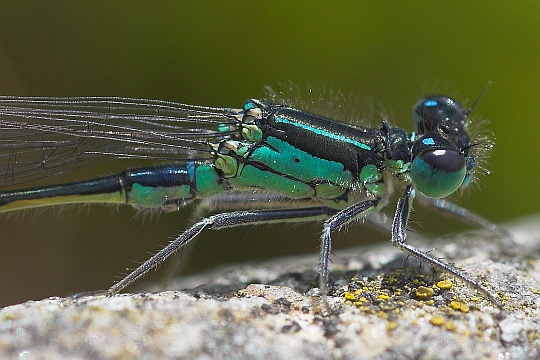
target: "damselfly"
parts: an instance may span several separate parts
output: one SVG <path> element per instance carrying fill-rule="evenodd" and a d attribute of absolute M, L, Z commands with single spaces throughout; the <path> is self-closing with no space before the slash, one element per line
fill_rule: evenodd
<path fill-rule="evenodd" d="M 47 98 L 29 97 L 0 97 L 0 174 L 5 184 L 12 186 L 63 173 L 75 168 L 106 160 L 131 159 L 151 159 L 154 166 L 126 170 L 122 173 L 78 182 L 0 192 L 0 212 L 62 204 L 85 203 L 113 203 L 160 211 L 174 211 L 198 199 L 200 206 L 232 211 L 215 214 L 198 221 L 157 253 L 108 290 L 108 294 L 116 294 L 194 239 L 202 231 L 265 223 L 323 221 L 320 256 L 320 293 L 326 306 L 332 233 L 357 220 L 361 220 L 385 207 L 393 188 L 400 189 L 400 193 L 391 229 L 391 243 L 408 255 L 460 279 L 500 306 L 498 300 L 473 278 L 457 268 L 407 243 L 406 229 L 415 196 L 433 208 L 454 214 L 462 219 L 496 232 L 498 226 L 444 199 L 475 180 L 492 141 L 480 132 L 470 118 L 472 107 L 468 110 L 448 96 L 434 95 L 419 100 L 414 108 L 414 133 L 392 126 L 384 118 L 380 126 L 362 126 L 335 121 L 327 114 L 315 114 L 271 91 L 269 99 L 249 99 L 239 109 L 198 106 L 162 101 L 112 97 Z"/>

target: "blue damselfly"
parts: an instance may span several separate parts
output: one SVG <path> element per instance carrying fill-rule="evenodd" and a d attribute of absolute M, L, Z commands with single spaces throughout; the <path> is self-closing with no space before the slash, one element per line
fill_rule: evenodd
<path fill-rule="evenodd" d="M 493 143 L 470 118 L 470 111 L 448 96 L 432 95 L 419 100 L 414 108 L 414 133 L 390 125 L 385 118 L 377 127 L 336 121 L 328 114 L 316 114 L 270 90 L 268 99 L 248 99 L 241 108 L 222 108 L 199 106 L 163 101 L 113 97 L 44 98 L 36 97 L 0 97 L 0 174 L 5 185 L 16 186 L 105 160 L 136 159 L 152 160 L 152 166 L 130 169 L 121 173 L 73 183 L 0 192 L 0 212 L 61 204 L 84 203 L 117 203 L 157 211 L 175 211 L 189 203 L 202 200 L 214 208 L 233 211 L 211 215 L 198 221 L 161 250 L 108 290 L 109 294 L 116 294 L 192 240 L 204 229 L 216 230 L 238 226 L 277 222 L 323 221 L 320 258 L 320 292 L 326 305 L 329 259 L 331 251 L 331 234 L 344 226 L 378 211 L 386 205 L 393 189 L 399 189 L 400 193 L 391 229 L 391 243 L 407 254 L 462 280 L 500 306 L 497 298 L 465 272 L 407 243 L 406 229 L 415 196 L 423 203 L 495 232 L 499 231 L 496 225 L 448 201 L 446 197 L 474 182 Z"/>

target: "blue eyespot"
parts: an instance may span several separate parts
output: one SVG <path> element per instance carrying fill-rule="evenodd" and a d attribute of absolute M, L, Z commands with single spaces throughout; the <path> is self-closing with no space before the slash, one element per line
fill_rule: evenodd
<path fill-rule="evenodd" d="M 435 142 L 433 138 L 431 137 L 426 138 L 422 139 L 422 143 L 425 145 L 435 145 Z"/>
<path fill-rule="evenodd" d="M 417 190 L 424 195 L 431 198 L 440 198 L 448 196 L 457 190 L 462 184 L 466 175 L 466 164 L 464 156 L 458 150 L 438 149 L 429 149 L 418 154 L 412 162 L 411 171 L 411 178 Z"/>
<path fill-rule="evenodd" d="M 435 100 L 428 100 L 424 102 L 424 106 L 429 107 L 431 107 L 438 106 L 438 102 Z"/>

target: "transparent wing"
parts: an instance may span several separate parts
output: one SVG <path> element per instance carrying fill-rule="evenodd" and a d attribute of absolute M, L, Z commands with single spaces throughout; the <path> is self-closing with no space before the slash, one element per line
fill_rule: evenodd
<path fill-rule="evenodd" d="M 57 175 L 76 168 L 105 160 L 130 159 L 149 159 L 155 162 L 210 158 L 208 144 L 231 137 L 231 133 L 217 131 L 219 124 L 236 124 L 241 110 L 195 106 L 165 101 L 112 97 L 43 98 L 33 97 L 0 97 L 0 187 L 23 183 L 45 177 Z"/>

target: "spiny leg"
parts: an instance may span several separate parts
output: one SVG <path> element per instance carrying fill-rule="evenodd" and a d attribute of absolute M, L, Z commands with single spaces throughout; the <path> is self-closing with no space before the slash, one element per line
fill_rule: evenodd
<path fill-rule="evenodd" d="M 242 192 L 238 193 L 221 194 L 203 199 L 198 203 L 192 218 L 193 222 L 200 218 L 219 211 L 247 210 L 252 209 L 261 210 L 281 209 L 289 208 L 291 209 L 313 207 L 320 207 L 322 204 L 309 200 L 298 200 L 289 198 L 278 194 L 270 193 L 251 193 Z M 165 275 L 161 282 L 164 288 L 168 285 L 174 276 L 182 271 L 185 259 L 190 255 L 197 243 L 193 242 L 182 248 L 180 255 L 174 257 L 171 264 L 167 267 Z"/>
<path fill-rule="evenodd" d="M 368 200 L 350 206 L 345 209 L 340 211 L 325 221 L 323 226 L 323 230 L 321 238 L 320 261 L 320 291 L 322 298 L 323 305 L 329 310 L 329 307 L 327 301 L 327 286 L 329 273 L 328 268 L 331 251 L 331 234 L 342 226 L 354 220 L 364 216 L 376 208 L 380 201 L 379 198 L 375 200 Z"/>
<path fill-rule="evenodd" d="M 197 205 L 194 215 L 202 217 L 211 212 L 238 209 L 244 210 L 249 209 L 265 210 L 276 209 L 308 207 L 317 207 L 321 205 L 311 200 L 298 200 L 289 198 L 281 195 L 270 193 L 233 193 L 231 194 L 220 194 L 204 199 Z M 176 256 L 172 265 L 167 270 L 162 282 L 163 286 L 166 287 L 173 277 L 181 271 L 182 267 L 182 259 L 189 255 L 193 248 L 194 242 L 182 249 L 182 256 Z M 386 221 L 385 216 L 381 213 L 368 213 L 365 219 L 374 227 L 380 230 L 391 232 L 391 226 L 390 221 Z"/>
<path fill-rule="evenodd" d="M 397 207 L 392 226 L 392 244 L 402 251 L 411 256 L 430 265 L 431 266 L 456 277 L 460 279 L 482 294 L 498 307 L 502 309 L 502 304 L 486 289 L 475 280 L 465 273 L 457 268 L 436 258 L 429 254 L 411 245 L 406 242 L 406 228 L 410 212 L 412 208 L 412 204 L 415 194 L 415 190 L 409 185 L 398 201 Z"/>
<path fill-rule="evenodd" d="M 261 224 L 320 220 L 326 219 L 337 211 L 327 207 L 312 207 L 310 208 L 305 208 L 278 210 L 265 210 L 243 211 L 218 214 L 205 218 L 199 221 L 138 267 L 120 281 L 111 287 L 107 292 L 112 295 L 117 293 L 134 282 L 150 270 L 156 267 L 162 263 L 171 255 L 194 239 L 204 229 L 216 230 L 239 226 Z"/>

